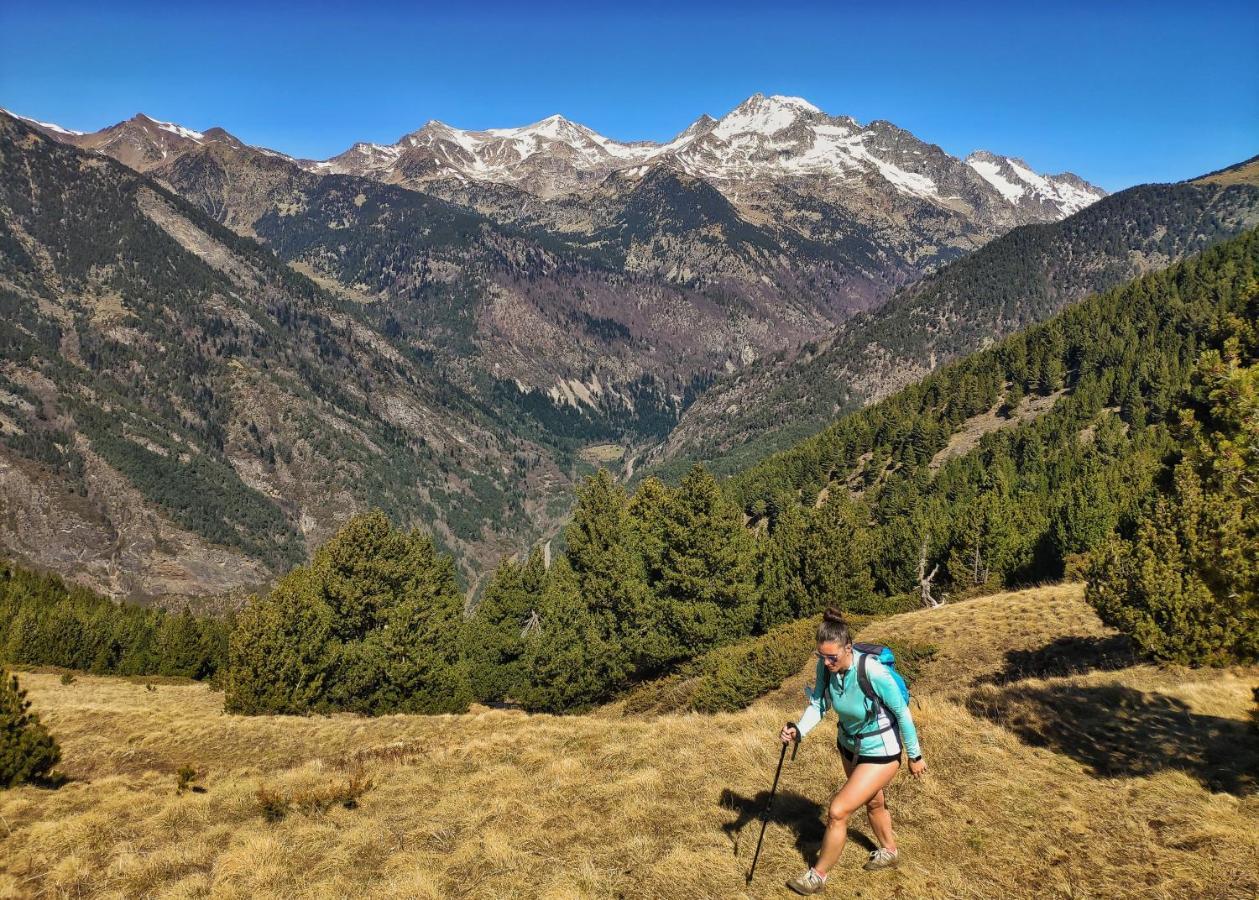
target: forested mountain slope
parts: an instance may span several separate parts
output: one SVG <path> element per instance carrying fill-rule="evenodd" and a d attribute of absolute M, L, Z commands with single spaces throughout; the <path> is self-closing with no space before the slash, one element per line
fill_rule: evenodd
<path fill-rule="evenodd" d="M 475 398 L 426 364 L 423 356 L 372 325 L 360 308 L 285 267 L 254 241 L 239 237 L 145 177 L 111 160 L 58 144 L 13 118 L 0 115 L 0 304 L 0 455 L 0 546 L 33 564 L 56 570 L 117 596 L 148 597 L 218 593 L 258 585 L 301 559 L 354 511 L 380 505 L 399 522 L 423 527 L 462 558 L 466 575 L 552 526 L 547 502 L 565 503 L 569 482 L 547 448 L 520 437 Z"/>
<path fill-rule="evenodd" d="M 895 295 L 886 305 L 842 324 L 828 339 L 761 361 L 714 384 L 685 414 L 666 442 L 648 457 L 648 462 L 676 473 L 698 458 L 721 471 L 733 471 L 821 429 L 836 416 L 893 393 L 951 359 L 1052 315 L 1070 302 L 1170 264 L 1259 223 L 1259 186 L 1241 182 L 1139 186 L 1106 198 L 1058 223 L 1022 226 Z"/>
<path fill-rule="evenodd" d="M 1050 577 L 1131 520 L 1177 453 L 1180 411 L 1202 388 L 1199 370 L 1207 351 L 1232 354 L 1239 365 L 1252 366 L 1259 355 L 1252 324 L 1259 318 L 1259 229 L 1253 229 L 1195 257 L 1074 305 L 1051 319 L 959 361 L 737 475 L 726 488 L 748 514 L 775 522 L 791 511 L 836 502 L 858 504 L 874 525 L 871 563 L 877 581 L 892 592 L 914 588 L 924 566 L 942 565 L 940 580 L 961 588 Z"/>

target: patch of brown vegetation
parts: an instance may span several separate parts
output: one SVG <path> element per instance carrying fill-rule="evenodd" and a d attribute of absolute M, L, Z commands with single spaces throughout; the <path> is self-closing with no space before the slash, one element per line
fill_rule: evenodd
<path fill-rule="evenodd" d="M 1005 428 L 1017 427 L 1034 420 L 1050 410 L 1066 390 L 1060 390 L 1048 395 L 1024 397 L 1015 411 L 1008 417 L 998 414 L 1005 400 L 998 401 L 990 410 L 967 419 L 951 437 L 947 445 L 935 454 L 928 466 L 931 471 L 936 471 L 950 459 L 965 455 L 977 447 L 984 435 Z"/>

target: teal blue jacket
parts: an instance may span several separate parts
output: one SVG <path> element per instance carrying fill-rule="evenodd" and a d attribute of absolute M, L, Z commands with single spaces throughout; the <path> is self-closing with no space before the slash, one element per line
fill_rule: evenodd
<path fill-rule="evenodd" d="M 858 664 L 862 653 L 854 649 L 852 664 L 849 669 L 830 677 L 822 660 L 818 660 L 814 685 L 808 692 L 810 703 L 796 724 L 801 738 L 820 722 L 827 710 L 834 709 L 839 720 L 838 744 L 855 756 L 893 756 L 905 749 L 911 758 L 921 756 L 921 751 L 911 713 L 899 687 L 884 664 L 872 655 L 866 662 L 866 671 L 872 687 L 882 703 L 877 705 L 868 699 L 858 683 Z"/>

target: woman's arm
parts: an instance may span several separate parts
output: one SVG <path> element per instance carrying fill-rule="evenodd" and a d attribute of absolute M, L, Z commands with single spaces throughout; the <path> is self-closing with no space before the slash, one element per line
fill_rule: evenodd
<path fill-rule="evenodd" d="M 898 685 L 886 667 L 880 662 L 872 658 L 867 662 L 867 673 L 871 684 L 879 698 L 896 720 L 907 752 L 911 760 L 921 756 L 921 750 L 912 715 Z"/>
<path fill-rule="evenodd" d="M 809 692 L 810 702 L 796 723 L 798 733 L 801 739 L 820 722 L 824 714 L 829 707 L 829 699 L 826 689 L 828 674 L 824 667 L 823 662 L 819 659 L 815 676 L 814 688 Z"/>

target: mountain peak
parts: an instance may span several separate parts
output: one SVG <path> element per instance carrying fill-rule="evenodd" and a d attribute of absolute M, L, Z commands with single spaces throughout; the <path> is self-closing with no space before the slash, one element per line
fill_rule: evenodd
<path fill-rule="evenodd" d="M 583 137 L 588 138 L 595 134 L 592 130 L 570 120 L 559 114 L 554 114 L 538 121 L 524 126 L 512 128 L 489 129 L 485 132 L 496 137 L 516 138 L 520 137 L 539 136 L 556 140 L 565 141 Z"/>
<path fill-rule="evenodd" d="M 795 96 L 774 94 L 768 95 L 758 92 L 749 97 L 736 107 L 736 111 L 741 109 L 786 108 L 794 108 L 809 112 L 822 112 L 819 108 L 803 98 Z"/>
<path fill-rule="evenodd" d="M 713 133 L 724 139 L 739 133 L 754 132 L 767 135 L 776 133 L 790 127 L 803 117 L 821 115 L 820 109 L 802 98 L 782 95 L 767 96 L 757 92 L 720 119 Z"/>
<path fill-rule="evenodd" d="M 142 112 L 138 112 L 129 119 L 112 127 L 116 129 L 122 126 L 133 125 L 147 129 L 155 128 L 169 133 L 184 139 L 199 143 L 205 139 L 205 135 L 200 132 L 187 128 L 176 123 L 157 120 Z"/>

